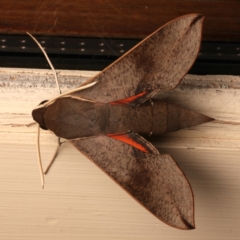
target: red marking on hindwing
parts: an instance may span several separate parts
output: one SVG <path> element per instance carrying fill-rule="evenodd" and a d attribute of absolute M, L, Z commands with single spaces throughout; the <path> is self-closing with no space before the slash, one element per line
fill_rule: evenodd
<path fill-rule="evenodd" d="M 107 136 L 113 138 L 130 145 L 146 153 L 150 152 L 144 147 L 146 146 L 144 146 L 133 139 L 127 134 L 107 134 Z"/>
<path fill-rule="evenodd" d="M 143 92 L 134 96 L 131 96 L 131 97 L 116 101 L 109 103 L 112 104 L 128 104 L 141 97 L 145 95 L 146 93 L 147 95 L 147 91 L 145 92 Z"/>

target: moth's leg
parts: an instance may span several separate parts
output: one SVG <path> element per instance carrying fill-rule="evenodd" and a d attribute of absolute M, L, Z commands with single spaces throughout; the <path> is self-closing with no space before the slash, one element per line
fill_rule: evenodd
<path fill-rule="evenodd" d="M 44 174 L 48 174 L 47 173 L 52 165 L 57 156 L 59 150 L 62 144 L 66 142 L 67 141 L 61 142 L 60 138 L 58 138 L 58 144 L 51 160 L 48 166 L 44 172 Z"/>
<path fill-rule="evenodd" d="M 30 127 L 30 126 L 38 123 L 34 122 L 30 122 L 32 123 L 24 124 L 7 124 L 10 125 L 12 127 Z"/>
<path fill-rule="evenodd" d="M 32 122 L 25 125 L 28 127 L 30 127 L 32 125 L 38 124 L 36 122 Z"/>

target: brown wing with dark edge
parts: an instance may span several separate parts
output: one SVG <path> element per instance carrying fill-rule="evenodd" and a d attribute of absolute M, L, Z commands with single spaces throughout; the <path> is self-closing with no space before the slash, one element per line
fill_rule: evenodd
<path fill-rule="evenodd" d="M 77 149 L 90 159 L 101 169 L 141 204 L 159 219 L 171 226 L 181 229 L 191 229 L 195 228 L 194 219 L 194 203 L 192 190 L 185 176 L 170 155 L 160 155 L 158 151 L 151 144 L 135 133 L 128 134 L 129 138 L 132 134 L 132 140 L 145 145 L 149 153 L 145 153 L 135 148 L 130 145 L 106 136 L 100 136 L 70 141 Z"/>
<path fill-rule="evenodd" d="M 88 99 L 100 102 L 111 102 L 130 97 L 146 91 L 150 91 L 150 93 L 144 96 L 144 100 L 155 94 L 157 89 L 169 90 L 175 88 L 180 81 L 189 70 L 193 64 L 198 54 L 200 46 L 203 20 L 203 16 L 199 14 L 189 14 L 178 18 L 168 23 L 150 35 L 117 60 L 96 76 L 81 85 L 96 81 L 98 83 L 92 87 L 85 90 L 79 91 L 72 94 Z"/>

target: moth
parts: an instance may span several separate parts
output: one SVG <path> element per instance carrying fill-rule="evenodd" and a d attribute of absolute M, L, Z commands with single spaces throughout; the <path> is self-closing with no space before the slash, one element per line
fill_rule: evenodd
<path fill-rule="evenodd" d="M 43 103 L 33 110 L 32 115 L 34 120 L 44 129 L 49 130 L 59 137 L 66 139 L 83 154 L 93 162 L 135 199 L 150 212 L 165 223 L 173 227 L 181 229 L 195 229 L 194 214 L 194 201 L 192 189 L 184 174 L 170 155 L 162 154 L 148 141 L 144 137 L 148 135 L 158 136 L 168 132 L 208 122 L 212 119 L 199 113 L 191 111 L 170 103 L 151 98 L 160 90 L 171 90 L 175 88 L 194 63 L 200 48 L 203 18 L 201 14 L 188 14 L 171 21 L 147 37 L 142 41 L 104 70 L 69 93 L 60 95 L 52 100 Z"/>

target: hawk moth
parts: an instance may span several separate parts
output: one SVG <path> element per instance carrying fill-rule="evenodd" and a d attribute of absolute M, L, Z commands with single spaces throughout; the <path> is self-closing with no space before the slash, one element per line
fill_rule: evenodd
<path fill-rule="evenodd" d="M 159 219 L 171 226 L 181 229 L 195 229 L 194 214 L 194 201 L 192 189 L 188 181 L 171 156 L 166 154 L 162 154 L 143 136 L 150 135 L 158 136 L 165 133 L 211 121 L 211 118 L 164 101 L 157 100 L 151 98 L 160 90 L 170 90 L 174 89 L 192 66 L 198 54 L 200 46 L 203 20 L 203 16 L 199 14 L 189 14 L 178 18 L 166 24 L 150 35 L 98 74 L 81 85 L 83 87 L 93 83 L 90 87 L 74 91 L 66 95 L 60 95 L 53 100 L 42 104 L 32 111 L 33 119 L 44 129 L 50 129 L 56 136 L 67 139 L 82 153 L 90 159 L 143 206 Z"/>

